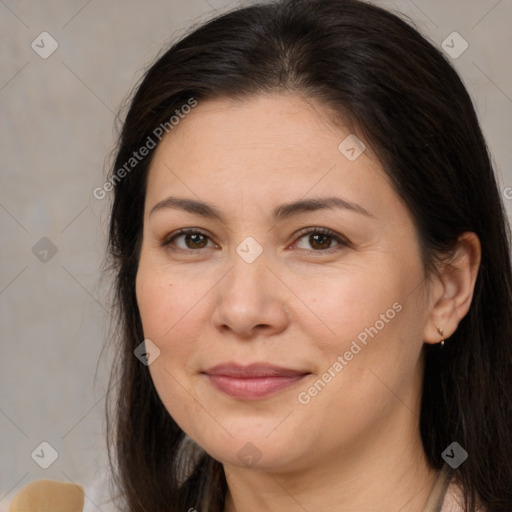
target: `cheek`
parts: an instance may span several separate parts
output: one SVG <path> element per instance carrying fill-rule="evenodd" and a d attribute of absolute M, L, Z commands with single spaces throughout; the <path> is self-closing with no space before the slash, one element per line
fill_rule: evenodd
<path fill-rule="evenodd" d="M 166 279 L 154 270 L 151 270 L 151 265 L 145 263 L 145 259 L 141 259 L 136 279 L 136 297 L 144 332 L 144 336 L 157 343 L 161 339 L 166 326 L 168 329 L 167 319 L 171 321 L 168 314 L 164 311 L 172 293 L 172 282 L 167 283 Z"/>
<path fill-rule="evenodd" d="M 404 295 L 403 291 L 406 287 L 395 269 L 390 266 L 375 266 L 367 268 L 360 272 L 339 272 L 337 276 L 326 280 L 312 289 L 310 280 L 304 280 L 298 289 L 297 293 L 314 314 L 314 321 L 316 325 L 316 330 L 320 335 L 320 328 L 328 330 L 329 335 L 326 339 L 331 340 L 333 349 L 342 349 L 345 342 L 356 338 L 361 333 L 360 338 L 364 341 L 364 331 L 377 323 L 377 327 L 380 332 L 397 317 L 397 311 L 400 307 L 394 304 L 401 301 Z"/>
<path fill-rule="evenodd" d="M 142 259 L 139 267 L 136 279 L 136 295 L 145 337 L 151 339 L 158 345 L 161 350 L 166 350 L 173 341 L 179 338 L 179 333 L 185 326 L 189 328 L 195 324 L 191 320 L 200 308 L 200 301 L 202 294 L 197 280 L 189 279 L 185 282 L 176 281 L 176 275 L 167 271 L 160 263 Z M 176 343 L 176 349 L 184 344 Z"/>
<path fill-rule="evenodd" d="M 185 286 L 164 272 L 154 263 L 141 259 L 136 279 L 136 295 L 145 338 L 150 340 L 160 349 L 160 355 L 148 367 L 157 392 L 165 407 L 182 428 L 188 431 L 192 428 L 187 422 L 188 417 L 197 417 L 201 411 L 195 411 L 195 405 L 186 389 L 190 371 L 193 364 L 194 356 L 197 351 L 195 331 L 200 322 L 196 315 L 200 313 L 200 297 L 205 294 L 194 290 L 193 281 L 188 281 L 191 285 Z"/>
<path fill-rule="evenodd" d="M 314 340 L 322 361 L 319 368 L 326 380 L 331 378 L 324 371 L 336 375 L 328 385 L 330 392 L 325 393 L 316 403 L 327 407 L 327 401 L 347 400 L 352 406 L 369 401 L 382 401 L 387 392 L 379 377 L 390 386 L 400 386 L 411 377 L 411 373 L 415 371 L 422 344 L 421 335 L 422 318 L 420 312 L 421 306 L 418 302 L 419 289 L 412 293 L 422 275 L 421 266 L 412 263 L 399 265 L 392 257 L 371 265 L 367 265 L 364 270 L 344 274 L 339 272 L 338 278 L 327 280 L 308 294 L 306 280 L 302 284 L 303 301 L 316 313 L 309 325 L 310 338 Z M 321 334 L 328 331 L 327 336 Z"/>

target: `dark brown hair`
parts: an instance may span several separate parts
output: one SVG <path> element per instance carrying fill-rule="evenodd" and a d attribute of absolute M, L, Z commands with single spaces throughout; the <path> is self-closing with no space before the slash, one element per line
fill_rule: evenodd
<path fill-rule="evenodd" d="M 425 453 L 431 466 L 438 469 L 443 465 L 442 452 L 455 440 L 470 454 L 456 472 L 466 494 L 466 510 L 473 512 L 477 496 L 490 512 L 512 511 L 512 298 L 509 230 L 489 155 L 471 99 L 459 77 L 445 56 L 400 16 L 358 0 L 285 0 L 234 10 L 199 27 L 164 52 L 147 71 L 132 98 L 120 135 L 111 179 L 160 126 L 192 98 L 198 101 L 221 97 L 238 98 L 265 92 L 296 92 L 328 106 L 334 115 L 356 127 L 377 155 L 400 197 L 405 201 L 416 224 L 427 274 L 434 272 L 440 257 L 450 254 L 460 233 L 474 231 L 482 243 L 482 257 L 471 308 L 442 350 L 425 345 L 425 364 L 420 426 Z M 182 512 L 192 508 L 212 512 L 223 511 L 226 483 L 222 465 L 203 451 L 195 449 L 160 401 L 147 368 L 133 354 L 144 337 L 135 294 L 135 284 L 143 224 L 146 179 L 152 151 L 115 182 L 109 234 L 109 268 L 115 272 L 115 295 L 117 359 L 110 382 L 119 381 L 113 402 L 110 394 L 107 409 L 109 457 L 127 512 Z"/>

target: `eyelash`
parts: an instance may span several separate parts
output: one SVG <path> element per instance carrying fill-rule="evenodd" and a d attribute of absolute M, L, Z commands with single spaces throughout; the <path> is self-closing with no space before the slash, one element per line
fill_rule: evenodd
<path fill-rule="evenodd" d="M 305 228 L 299 231 L 296 235 L 298 237 L 295 243 L 308 234 L 320 234 L 328 236 L 338 243 L 334 246 L 327 249 L 323 249 L 316 250 L 312 248 L 310 252 L 325 254 L 329 254 L 344 247 L 350 247 L 351 245 L 350 241 L 333 231 L 326 228 L 312 227 L 314 228 Z M 184 228 L 173 234 L 170 238 L 166 238 L 162 244 L 164 246 L 168 248 L 176 238 L 184 235 L 199 234 L 211 240 L 207 234 L 201 230 L 196 228 Z M 175 247 L 170 250 L 174 250 L 186 252 L 200 252 L 208 247 L 197 249 L 184 249 L 177 247 Z M 298 249 L 301 250 L 308 250 L 306 249 Z"/>

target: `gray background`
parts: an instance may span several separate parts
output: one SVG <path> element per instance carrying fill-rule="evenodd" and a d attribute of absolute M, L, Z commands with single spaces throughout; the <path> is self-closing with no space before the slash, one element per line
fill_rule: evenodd
<path fill-rule="evenodd" d="M 104 251 L 109 199 L 96 200 L 91 191 L 104 184 L 104 172 L 115 141 L 114 120 L 120 105 L 162 46 L 184 34 L 190 26 L 230 8 L 249 3 L 220 0 L 154 0 L 150 2 L 82 0 L 0 1 L 0 27 L 3 43 L 0 47 L 0 139 L 1 143 L 0 232 L 0 335 L 2 356 L 0 360 L 0 510 L 6 510 L 15 492 L 31 481 L 44 478 L 82 483 L 86 489 L 86 510 L 111 510 L 101 502 L 101 487 L 105 480 L 104 397 L 111 353 L 101 353 L 107 333 L 106 286 L 98 277 Z M 512 143 L 511 0 L 392 0 L 374 2 L 406 13 L 437 47 L 455 30 L 470 44 L 461 57 L 451 59 L 473 97 L 493 158 L 508 211 L 512 212 Z M 42 469 L 30 455 L 45 440 L 58 452 L 58 459 L 47 469 Z M 45 30 L 59 43 L 56 51 L 44 60 L 30 45 Z M 46 236 L 58 250 L 53 256 L 46 242 L 38 242 Z"/>

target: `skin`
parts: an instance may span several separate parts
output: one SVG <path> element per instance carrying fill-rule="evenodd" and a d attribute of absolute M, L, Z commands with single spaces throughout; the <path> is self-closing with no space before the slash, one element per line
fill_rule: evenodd
<path fill-rule="evenodd" d="M 451 263 L 440 269 L 439 276 L 426 280 L 411 214 L 393 188 L 369 146 L 355 161 L 348 160 L 337 147 L 352 131 L 331 121 L 330 112 L 316 101 L 289 94 L 263 94 L 240 100 L 220 99 L 201 102 L 160 142 L 151 164 L 146 195 L 144 227 L 136 289 L 144 333 L 161 351 L 149 368 L 154 384 L 166 409 L 185 432 L 224 466 L 228 485 L 225 512 L 347 510 L 414 512 L 423 508 L 438 473 L 427 465 L 420 438 L 419 419 L 424 344 L 440 342 L 439 326 L 448 339 L 469 309 L 480 258 L 479 240 L 472 232 L 462 235 Z M 234 361 L 244 364 L 266 362 L 310 372 L 304 379 L 272 396 L 258 400 L 241 400 L 226 395 L 214 388 L 202 371 L 214 365 Z M 397 302 L 402 307 L 361 349 L 306 405 L 298 400 L 299 393 L 306 391 L 346 352 L 360 333 L 373 325 Z M 270 215 L 275 206 L 301 199 L 336 195 L 365 208 L 371 217 L 348 209 L 321 209 L 278 220 Z M 174 208 L 159 208 L 149 215 L 155 205 L 170 195 L 208 202 L 218 208 L 224 217 L 223 222 Z M 250 235 L 264 251 L 250 264 L 237 253 L 236 248 Z M 307 228 L 327 228 L 349 241 L 347 246 L 330 237 L 313 239 L 297 231 Z M 182 235 L 165 245 L 180 228 L 198 228 L 208 236 L 189 239 Z M 258 459 L 253 466 L 236 456 L 243 447 Z"/>

